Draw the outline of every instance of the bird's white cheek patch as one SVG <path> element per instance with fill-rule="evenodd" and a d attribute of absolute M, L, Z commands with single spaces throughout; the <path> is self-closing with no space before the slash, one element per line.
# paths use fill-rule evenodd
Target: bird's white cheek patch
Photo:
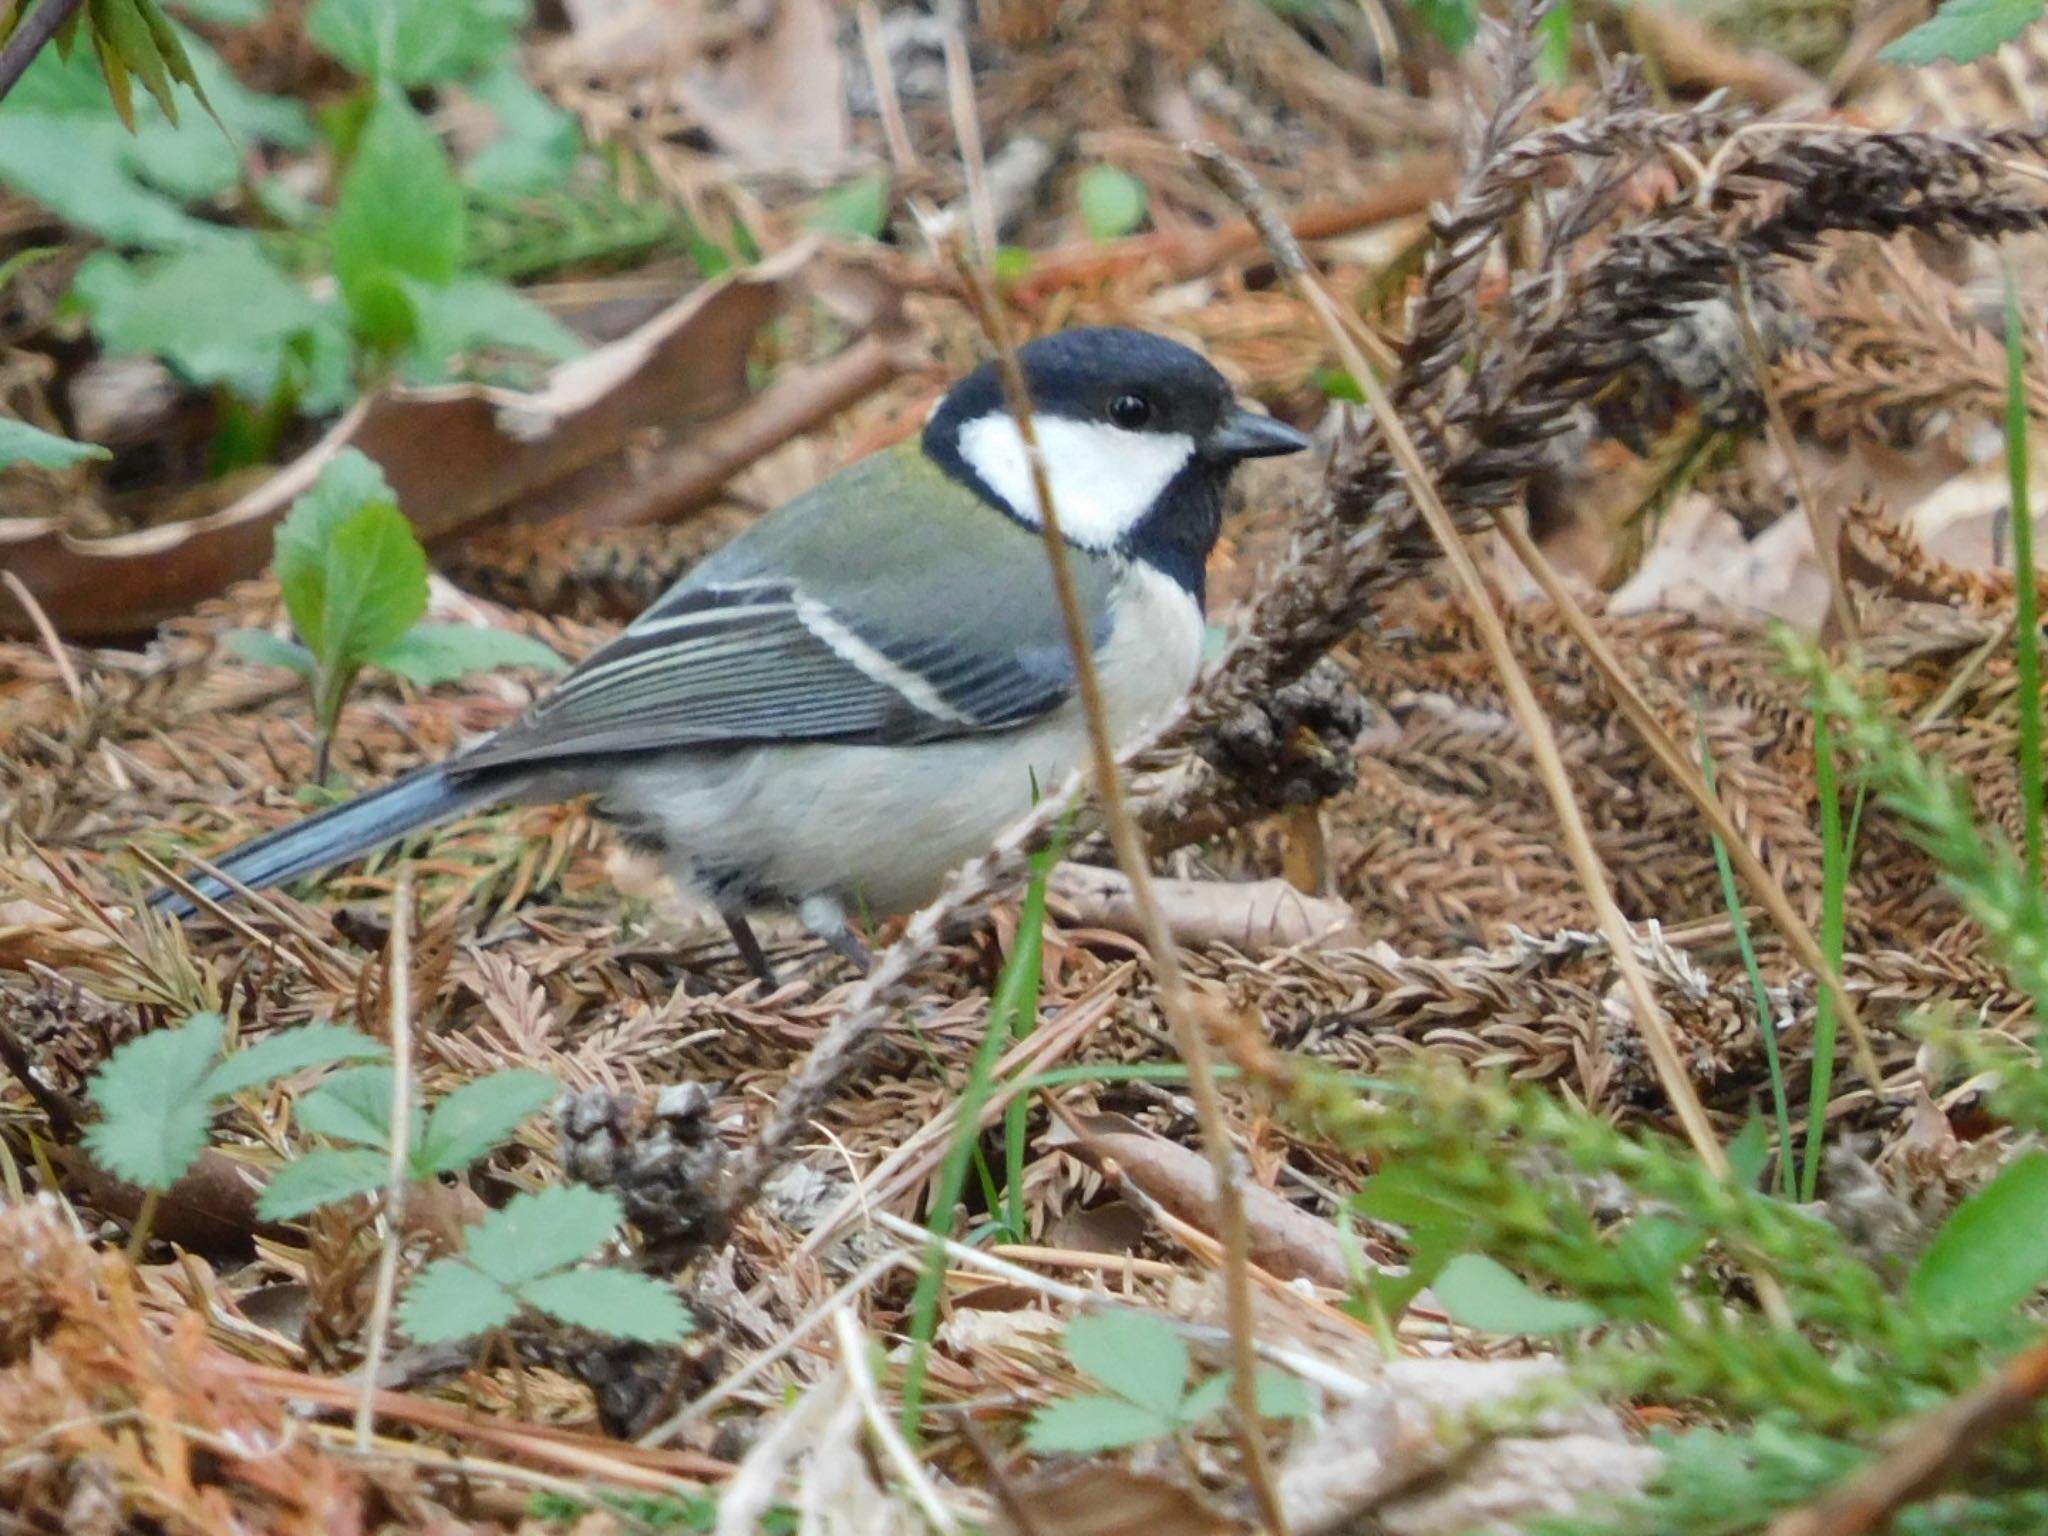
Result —
<path fill-rule="evenodd" d="M 1057 515 L 1066 538 L 1081 546 L 1108 550 L 1133 528 L 1193 457 L 1196 445 L 1187 435 L 1125 431 L 1103 423 L 1040 415 L 1034 422 Z M 1040 522 L 1039 505 L 1021 435 L 1010 415 L 998 411 L 963 424 L 958 441 L 962 458 L 1020 519 L 1035 525 Z"/>

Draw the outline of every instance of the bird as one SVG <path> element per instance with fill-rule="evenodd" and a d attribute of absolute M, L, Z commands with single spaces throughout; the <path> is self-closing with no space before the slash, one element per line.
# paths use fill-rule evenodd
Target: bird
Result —
<path fill-rule="evenodd" d="M 858 460 L 765 516 L 698 565 L 511 723 L 434 764 L 235 848 L 189 884 L 212 901 L 316 873 L 474 809 L 585 796 L 628 848 L 659 858 L 675 881 L 709 899 L 752 973 L 772 983 L 775 974 L 748 920 L 759 911 L 793 912 L 812 933 L 864 969 L 868 958 L 851 918 L 912 911 L 1088 755 L 1075 666 L 1048 560 L 1027 444 L 993 359 L 965 375 L 936 402 L 916 436 Z M 1308 449 L 1306 434 L 1241 402 L 1223 375 L 1197 351 L 1153 332 L 1104 325 L 1055 331 L 1016 350 L 1052 500 L 1097 666 L 1108 728 L 1121 745 L 1160 720 L 1192 687 L 1206 646 L 1205 577 L 1233 473 L 1244 461 Z M 189 896 L 165 887 L 148 904 L 179 919 L 196 912 Z"/>

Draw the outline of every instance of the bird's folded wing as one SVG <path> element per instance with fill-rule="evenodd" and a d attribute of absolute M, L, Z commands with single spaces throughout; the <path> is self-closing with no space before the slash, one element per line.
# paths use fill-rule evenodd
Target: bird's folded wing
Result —
<path fill-rule="evenodd" d="M 1055 707 L 1072 692 L 1071 663 L 1062 646 L 987 647 L 968 634 L 891 638 L 785 582 L 759 579 L 678 590 L 574 671 L 526 716 L 449 764 L 459 774 L 605 755 L 724 745 L 828 741 L 896 744 L 1007 730 Z"/>

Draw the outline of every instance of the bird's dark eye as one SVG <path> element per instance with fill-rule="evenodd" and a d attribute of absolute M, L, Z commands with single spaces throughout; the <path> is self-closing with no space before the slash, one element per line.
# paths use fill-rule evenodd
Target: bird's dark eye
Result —
<path fill-rule="evenodd" d="M 1145 426 L 1152 418 L 1153 410 L 1151 402 L 1143 396 L 1135 393 L 1118 394 L 1109 405 L 1109 417 L 1114 425 L 1124 430 L 1136 430 Z"/>

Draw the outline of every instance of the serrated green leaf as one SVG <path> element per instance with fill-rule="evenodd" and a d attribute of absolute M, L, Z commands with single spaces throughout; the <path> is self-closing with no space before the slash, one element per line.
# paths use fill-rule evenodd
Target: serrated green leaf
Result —
<path fill-rule="evenodd" d="M 1917 1265 L 1909 1287 L 1914 1301 L 1931 1320 L 1963 1330 L 1979 1330 L 2009 1318 L 2048 1278 L 2048 1162 L 2048 1151 L 2035 1150 L 2015 1160 L 1950 1214 Z"/>
<path fill-rule="evenodd" d="M 1298 1378 L 1285 1371 L 1264 1366 L 1255 1373 L 1256 1402 L 1261 1416 L 1273 1419 L 1299 1419 L 1311 1417 L 1315 1410 L 1315 1400 L 1307 1385 Z"/>
<path fill-rule="evenodd" d="M 122 126 L 132 135 L 137 127 L 131 73 L 116 44 L 107 31 L 91 19 L 88 12 L 88 24 L 93 53 L 106 86 L 109 101 Z"/>
<path fill-rule="evenodd" d="M 1455 1323 L 1481 1331 L 1505 1334 L 1552 1334 L 1586 1327 L 1601 1321 L 1601 1314 L 1593 1307 L 1574 1300 L 1550 1297 L 1536 1292 L 1511 1271 L 1485 1255 L 1467 1253 L 1450 1259 L 1432 1283 L 1432 1292 Z"/>
<path fill-rule="evenodd" d="M 409 279 L 444 287 L 458 275 L 465 241 L 466 217 L 461 190 L 438 136 L 394 87 L 382 89 L 357 141 L 353 157 L 342 181 L 330 230 L 334 269 L 359 333 L 373 345 L 394 350 L 409 343 L 419 326 L 400 280 Z"/>
<path fill-rule="evenodd" d="M 1208 1378 L 1197 1384 L 1181 1401 L 1174 1416 L 1181 1425 L 1192 1426 L 1200 1423 L 1222 1409 L 1229 1399 L 1231 1376 L 1229 1372 L 1223 1372 Z"/>
<path fill-rule="evenodd" d="M 323 669 L 331 675 L 353 667 L 397 640 L 419 620 L 428 603 L 427 557 L 409 522 L 391 503 L 381 501 L 360 508 L 337 524 L 328 543 L 320 641 L 315 648 Z"/>
<path fill-rule="evenodd" d="M 301 637 L 316 654 L 323 650 L 326 627 L 328 553 L 336 530 L 365 506 L 378 503 L 395 505 L 395 497 L 378 466 L 357 449 L 344 448 L 322 469 L 313 486 L 296 500 L 274 533 L 274 564 L 288 612 Z"/>
<path fill-rule="evenodd" d="M 0 471 L 20 462 L 37 468 L 53 470 L 67 469 L 83 462 L 109 459 L 111 455 L 107 449 L 95 444 L 79 442 L 45 432 L 13 418 L 0 417 Z"/>
<path fill-rule="evenodd" d="M 295 1114 L 299 1127 L 306 1132 L 374 1148 L 387 1148 L 389 1140 L 393 1070 L 388 1064 L 348 1070 L 330 1075 L 316 1090 L 298 1099 Z"/>
<path fill-rule="evenodd" d="M 1178 1333 L 1162 1319 L 1145 1313 L 1121 1312 L 1113 1314 L 1083 1314 L 1071 1320 L 1064 1334 L 1069 1357 L 1075 1366 L 1117 1394 L 1167 1418 L 1175 1412 L 1186 1391 L 1190 1368 L 1189 1354 Z"/>
<path fill-rule="evenodd" d="M 804 216 L 805 226 L 827 233 L 848 235 L 873 240 L 880 238 L 887 226 L 891 194 L 891 179 L 885 172 L 854 179 L 830 190 L 815 200 Z"/>
<path fill-rule="evenodd" d="M 508 1139 L 528 1117 L 547 1107 L 560 1092 L 560 1085 L 546 1073 L 509 1069 L 466 1083 L 440 1100 L 431 1112 L 412 1161 L 418 1176 L 462 1171 Z"/>
<path fill-rule="evenodd" d="M 618 1338 L 647 1343 L 671 1343 L 692 1332 L 690 1314 L 671 1290 L 651 1277 L 616 1269 L 598 1267 L 571 1270 L 544 1276 L 517 1287 L 519 1299 L 565 1324 L 587 1328 Z"/>
<path fill-rule="evenodd" d="M 156 35 L 142 11 L 148 0 L 89 0 L 89 17 L 95 31 L 95 41 L 114 51 L 127 71 L 140 80 L 172 123 L 177 123 L 177 107 L 169 67 L 159 49 Z"/>
<path fill-rule="evenodd" d="M 1062 1452 L 1091 1453 L 1145 1443 L 1173 1433 L 1177 1426 L 1174 1420 L 1123 1398 L 1106 1396 L 1083 1396 L 1053 1401 L 1034 1412 L 1026 1427 L 1025 1444 L 1040 1455 Z"/>
<path fill-rule="evenodd" d="M 148 1189 L 165 1190 L 178 1181 L 205 1147 L 212 1105 L 198 1089 L 218 1058 L 225 1025 L 220 1014 L 195 1015 L 182 1025 L 142 1036 L 119 1047 L 91 1079 L 90 1096 L 103 1117 L 85 1133 L 88 1150 L 107 1172 Z"/>
<path fill-rule="evenodd" d="M 463 167 L 463 181 L 474 190 L 524 197 L 560 186 L 573 169 L 582 149 L 582 137 L 575 118 L 529 83 L 513 62 L 503 62 L 468 87 L 468 93 L 489 110 L 498 123 L 498 134 Z"/>
<path fill-rule="evenodd" d="M 538 1192 L 519 1195 L 469 1233 L 466 1262 L 505 1285 L 515 1287 L 588 1258 L 617 1231 L 625 1216 L 616 1195 L 578 1185 L 554 1185 Z"/>
<path fill-rule="evenodd" d="M 1387 1167 L 1367 1180 L 1352 1200 L 1357 1210 L 1375 1219 L 1416 1230 L 1427 1228 L 1462 1232 L 1470 1227 L 1470 1217 L 1454 1198 L 1445 1194 L 1427 1171 L 1399 1164 Z"/>
<path fill-rule="evenodd" d="M 199 1090 L 210 1099 L 224 1098 L 294 1072 L 321 1065 L 379 1058 L 388 1053 L 382 1044 L 349 1027 L 327 1023 L 314 1023 L 278 1032 L 255 1043 L 237 1049 L 208 1073 Z"/>
<path fill-rule="evenodd" d="M 404 279 L 398 280 L 414 321 L 406 376 L 415 384 L 441 383 L 455 377 L 449 365 L 474 353 L 486 351 L 524 353 L 555 362 L 584 352 L 582 341 L 546 311 L 504 283 L 487 277 L 466 276 L 444 285 Z"/>
<path fill-rule="evenodd" d="M 383 1188 L 389 1174 L 389 1159 L 384 1152 L 367 1148 L 313 1148 L 280 1166 L 258 1200 L 258 1214 L 269 1220 L 295 1220 L 319 1208 Z"/>
<path fill-rule="evenodd" d="M 440 1259 L 424 1268 L 408 1288 L 399 1310 L 399 1323 L 416 1342 L 428 1344 L 458 1340 L 504 1325 L 516 1315 L 519 1303 L 509 1291 L 457 1260 Z"/>
<path fill-rule="evenodd" d="M 1930 19 L 1895 40 L 1880 51 L 1877 58 L 1889 62 L 1922 65 L 1945 59 L 1965 63 L 1991 53 L 2041 18 L 2044 10 L 2043 0 L 1947 0 Z"/>
<path fill-rule="evenodd" d="M 551 671 L 561 670 L 566 663 L 541 641 L 511 631 L 464 624 L 420 624 L 367 660 L 425 688 L 473 673 L 508 667 L 537 667 Z"/>
<path fill-rule="evenodd" d="M 1084 226 L 1092 237 L 1098 240 L 1112 239 L 1131 233 L 1145 220 L 1150 196 L 1143 182 L 1112 165 L 1097 164 L 1082 172 L 1076 186 L 1077 201 Z"/>
<path fill-rule="evenodd" d="M 293 342 L 324 326 L 338 328 L 339 320 L 265 255 L 255 240 L 236 236 L 199 251 L 182 252 L 133 266 L 128 283 L 108 284 L 105 266 L 95 272 L 95 283 L 81 291 L 104 349 L 110 353 L 152 355 L 162 359 L 189 382 L 201 385 L 225 384 L 247 401 L 262 403 L 275 397 L 291 362 Z"/>
<path fill-rule="evenodd" d="M 314 656 L 305 646 L 262 630 L 239 628 L 221 632 L 220 638 L 230 651 L 255 664 L 284 668 L 310 680 L 315 670 Z"/>
<path fill-rule="evenodd" d="M 314 43 L 356 74 L 367 77 L 388 76 L 409 87 L 463 79 L 509 53 L 528 14 L 527 0 L 319 0 L 308 19 L 307 30 Z"/>

